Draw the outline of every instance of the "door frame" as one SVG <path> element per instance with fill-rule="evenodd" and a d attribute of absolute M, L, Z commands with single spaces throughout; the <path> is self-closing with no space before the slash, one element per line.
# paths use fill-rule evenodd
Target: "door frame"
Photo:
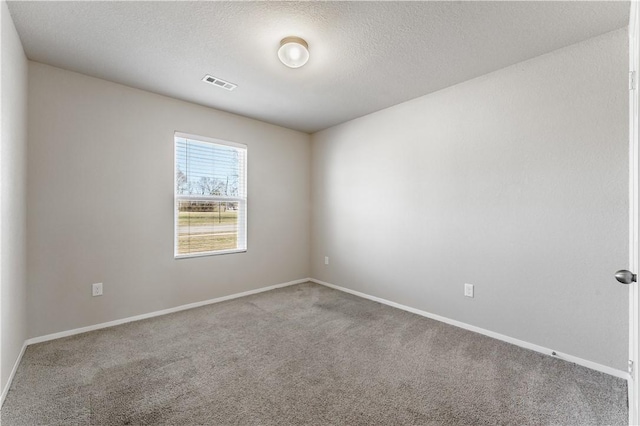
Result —
<path fill-rule="evenodd" d="M 640 108 L 638 91 L 638 71 L 640 62 L 640 7 L 637 1 L 630 1 L 629 33 L 629 136 L 629 269 L 635 273 L 639 273 L 638 224 L 638 170 L 640 166 L 638 162 L 638 134 L 639 112 Z M 640 390 L 637 385 L 639 381 L 638 366 L 638 358 L 640 351 L 639 297 L 638 284 L 634 282 L 629 287 L 629 370 L 628 389 L 629 411 L 629 424 L 637 426 L 640 422 Z"/>

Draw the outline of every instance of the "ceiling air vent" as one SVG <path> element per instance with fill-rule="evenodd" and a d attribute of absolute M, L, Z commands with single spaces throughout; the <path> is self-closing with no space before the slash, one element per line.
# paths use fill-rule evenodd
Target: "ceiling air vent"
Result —
<path fill-rule="evenodd" d="M 237 85 L 209 75 L 205 75 L 202 81 L 206 82 L 213 85 L 230 91 L 234 90 L 237 86 Z"/>

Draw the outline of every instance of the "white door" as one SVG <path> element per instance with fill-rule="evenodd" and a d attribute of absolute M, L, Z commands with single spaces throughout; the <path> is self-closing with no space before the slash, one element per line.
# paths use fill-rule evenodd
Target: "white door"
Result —
<path fill-rule="evenodd" d="M 638 170 L 639 166 L 638 161 L 638 114 L 640 110 L 638 91 L 638 72 L 640 56 L 639 50 L 640 44 L 640 7 L 636 1 L 632 1 L 630 13 L 629 30 L 630 102 L 629 100 L 630 112 L 629 142 L 630 156 L 630 252 L 629 269 L 637 275 L 639 269 L 638 230 Z M 640 339 L 639 333 L 640 325 L 638 321 L 639 317 L 639 293 L 637 280 L 627 279 L 627 281 L 633 281 L 629 285 L 629 298 L 630 302 L 629 315 L 629 352 L 630 368 L 629 391 L 629 423 L 636 426 L 640 423 L 639 412 L 639 390 L 638 359 Z"/>

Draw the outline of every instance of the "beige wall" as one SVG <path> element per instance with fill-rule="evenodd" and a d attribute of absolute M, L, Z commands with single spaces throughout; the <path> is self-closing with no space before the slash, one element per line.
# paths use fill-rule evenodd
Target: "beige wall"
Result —
<path fill-rule="evenodd" d="M 628 265 L 627 37 L 625 28 L 314 134 L 312 141 L 312 277 L 383 298 L 626 371 L 628 313 L 627 288 L 614 282 L 613 272 Z M 475 299 L 463 298 L 463 283 L 475 284 Z M 324 256 L 330 256 L 330 265 L 324 265 Z"/>
<path fill-rule="evenodd" d="M 26 246 L 26 182 L 27 108 L 27 60 L 6 4 L 3 0 L 0 5 L 1 25 L 1 81 L 0 85 L 1 99 L 0 200 L 0 312 L 1 332 L 0 369 L 0 388 L 4 390 L 11 372 L 27 336 Z"/>
<path fill-rule="evenodd" d="M 29 180 L 28 189 L 29 335 L 33 337 L 117 319 L 308 277 L 309 267 L 310 135 L 36 63 L 29 62 Z M 248 251 L 244 253 L 173 260 L 173 138 L 174 130 L 246 144 L 248 148 Z M 90 285 L 96 282 L 104 282 L 104 296 L 91 298 Z M 214 96 L 228 96 L 228 92 L 220 93 L 203 85 Z"/>

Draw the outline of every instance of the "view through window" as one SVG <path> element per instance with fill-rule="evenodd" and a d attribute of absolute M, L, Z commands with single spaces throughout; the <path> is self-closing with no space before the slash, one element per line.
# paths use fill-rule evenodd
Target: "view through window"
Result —
<path fill-rule="evenodd" d="M 247 151 L 246 146 L 204 137 L 175 133 L 175 257 L 185 257 L 246 251 L 246 171 Z"/>

